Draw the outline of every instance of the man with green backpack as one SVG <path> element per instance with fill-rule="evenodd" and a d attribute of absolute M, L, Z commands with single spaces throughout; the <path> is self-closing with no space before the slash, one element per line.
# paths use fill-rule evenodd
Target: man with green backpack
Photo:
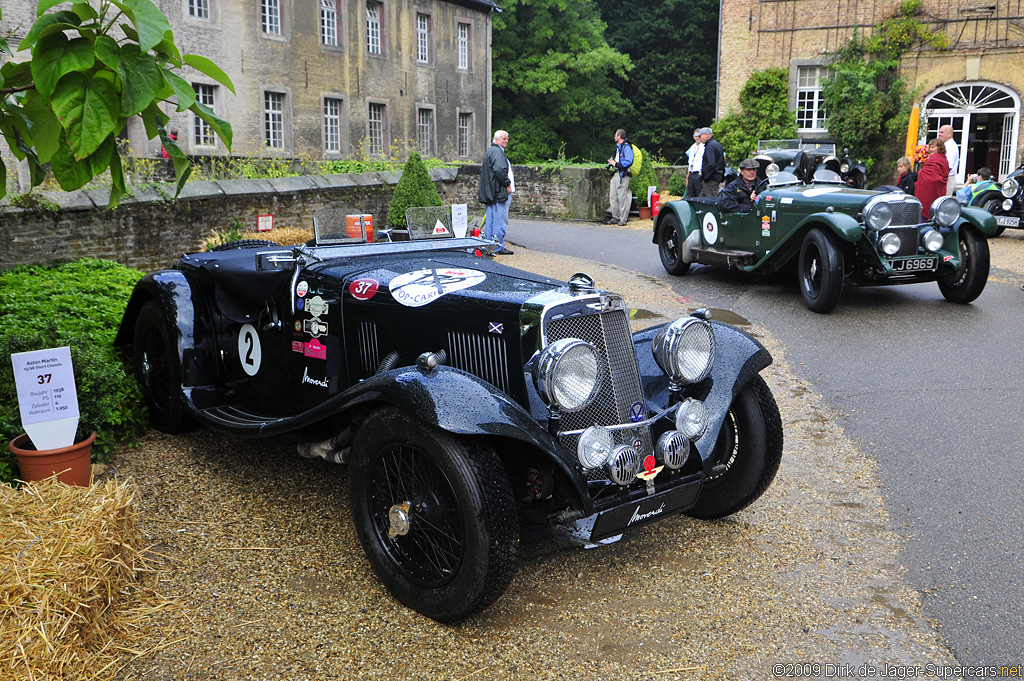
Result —
<path fill-rule="evenodd" d="M 629 186 L 634 158 L 633 149 L 623 129 L 618 129 L 614 136 L 616 144 L 614 155 L 608 159 L 608 169 L 613 171 L 610 183 L 610 205 L 607 216 L 602 222 L 610 224 L 626 225 L 632 201 L 632 196 Z"/>

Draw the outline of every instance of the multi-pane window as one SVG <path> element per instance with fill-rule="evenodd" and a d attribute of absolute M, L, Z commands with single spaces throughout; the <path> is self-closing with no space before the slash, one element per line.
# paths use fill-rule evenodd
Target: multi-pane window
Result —
<path fill-rule="evenodd" d="M 264 95 L 265 144 L 271 148 L 284 149 L 284 108 L 285 94 L 266 91 Z"/>
<path fill-rule="evenodd" d="M 796 101 L 797 105 L 796 117 L 797 127 L 803 130 L 822 130 L 826 128 L 826 112 L 824 106 L 821 86 L 823 81 L 827 78 L 827 67 L 823 66 L 798 66 Z"/>
<path fill-rule="evenodd" d="M 194 18 L 206 20 L 210 20 L 210 13 L 209 0 L 188 0 L 188 15 Z"/>
<path fill-rule="evenodd" d="M 471 151 L 470 146 L 470 142 L 472 131 L 472 123 L 473 117 L 472 113 L 459 113 L 458 118 L 458 155 L 461 157 L 469 156 Z"/>
<path fill-rule="evenodd" d="M 324 98 L 323 105 L 324 150 L 327 152 L 341 152 L 341 116 L 342 100 L 334 98 Z"/>
<path fill-rule="evenodd" d="M 384 152 L 384 138 L 386 107 L 384 104 L 370 103 L 368 110 L 368 153 L 371 155 L 382 155 Z"/>
<path fill-rule="evenodd" d="M 416 14 L 416 39 L 417 61 L 421 63 L 429 63 L 430 59 L 430 51 L 429 47 L 430 41 L 430 16 L 425 14 Z"/>
<path fill-rule="evenodd" d="M 337 47 L 339 44 L 339 36 L 338 15 L 337 0 L 320 0 L 320 29 L 321 43 L 326 46 Z"/>
<path fill-rule="evenodd" d="M 431 153 L 431 144 L 433 133 L 433 111 L 429 109 L 419 109 L 417 123 L 417 136 L 418 150 L 421 156 L 429 156 Z"/>
<path fill-rule="evenodd" d="M 281 13 L 280 0 L 261 0 L 261 25 L 263 33 L 274 35 L 281 35 Z"/>
<path fill-rule="evenodd" d="M 370 0 L 366 4 L 366 38 L 367 52 L 370 54 L 380 55 L 382 51 L 381 47 L 382 27 L 381 23 L 382 7 L 381 3 Z"/>
<path fill-rule="evenodd" d="M 199 115 L 194 113 L 193 116 L 193 135 L 194 145 L 198 147 L 211 147 L 216 146 L 216 137 L 211 127 Z M 196 94 L 196 101 L 206 106 L 212 111 L 215 109 L 215 98 L 216 86 L 207 84 L 194 83 L 193 88 Z"/>
<path fill-rule="evenodd" d="M 457 27 L 457 69 L 468 69 L 470 64 L 470 24 L 460 22 Z"/>

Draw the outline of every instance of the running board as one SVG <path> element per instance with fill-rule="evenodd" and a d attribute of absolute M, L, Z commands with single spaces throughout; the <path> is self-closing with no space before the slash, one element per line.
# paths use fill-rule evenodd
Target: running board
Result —
<path fill-rule="evenodd" d="M 755 252 L 735 250 L 699 247 L 690 249 L 695 262 L 702 264 L 720 267 L 741 269 L 755 263 Z"/>

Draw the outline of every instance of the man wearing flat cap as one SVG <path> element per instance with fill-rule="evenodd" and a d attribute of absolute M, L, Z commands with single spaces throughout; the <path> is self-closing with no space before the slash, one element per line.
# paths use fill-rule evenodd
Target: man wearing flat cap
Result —
<path fill-rule="evenodd" d="M 721 195 L 720 206 L 722 212 L 749 212 L 757 198 L 756 187 L 756 178 L 759 165 L 752 157 L 739 162 L 740 177 L 726 185 Z"/>
<path fill-rule="evenodd" d="M 725 163 L 725 154 L 721 144 L 712 138 L 713 132 L 710 127 L 702 127 L 700 131 L 700 139 L 704 146 L 704 152 L 701 162 L 700 177 L 702 185 L 701 196 L 714 198 L 718 196 L 721 183 L 724 179 Z"/>

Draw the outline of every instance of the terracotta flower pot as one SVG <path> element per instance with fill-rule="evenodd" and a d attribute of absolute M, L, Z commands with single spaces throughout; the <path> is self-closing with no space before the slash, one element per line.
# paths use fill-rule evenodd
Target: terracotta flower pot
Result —
<path fill-rule="evenodd" d="M 20 472 L 20 478 L 26 482 L 42 481 L 56 473 L 59 481 L 69 485 L 88 486 L 91 481 L 91 447 L 96 438 L 96 432 L 87 438 L 68 447 L 39 451 L 34 448 L 27 434 L 20 435 L 9 442 L 9 450 L 16 458 Z"/>
<path fill-rule="evenodd" d="M 652 215 L 651 207 L 647 206 L 638 207 L 639 219 L 651 219 Z"/>

